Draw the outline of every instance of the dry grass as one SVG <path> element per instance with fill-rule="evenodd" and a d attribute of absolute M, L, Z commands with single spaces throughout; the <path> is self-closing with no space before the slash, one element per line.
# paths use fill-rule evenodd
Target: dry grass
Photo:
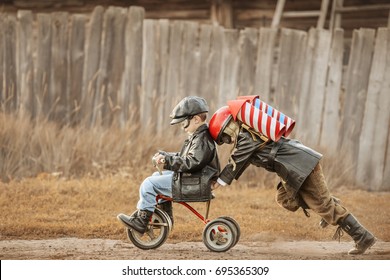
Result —
<path fill-rule="evenodd" d="M 1 239 L 39 239 L 64 237 L 126 239 L 123 227 L 116 219 L 116 215 L 121 212 L 131 213 L 134 209 L 138 198 L 138 185 L 142 178 L 128 174 L 127 176 L 118 175 L 100 179 L 85 178 L 72 180 L 53 178 L 50 175 L 16 181 L 0 185 L 0 227 Z M 242 240 L 261 240 L 265 241 L 306 239 L 313 240 L 329 240 L 335 228 L 331 227 L 324 230 L 318 228 L 319 218 L 313 214 L 311 218 L 306 218 L 302 212 L 291 213 L 277 206 L 274 200 L 274 189 L 263 187 L 248 187 L 249 183 L 243 184 L 237 182 L 232 186 L 225 189 L 217 189 L 216 194 L 217 198 L 212 201 L 210 219 L 225 215 L 233 217 L 239 222 L 242 230 Z M 335 192 L 366 227 L 370 229 L 382 240 L 390 241 L 390 211 L 388 202 L 390 197 L 390 193 L 371 193 L 364 191 L 342 188 Z M 170 242 L 201 240 L 203 225 L 199 219 L 181 205 L 174 203 L 175 227 L 170 238 Z M 205 202 L 191 204 L 203 214 L 205 210 Z M 152 172 L 151 168 L 145 167 L 145 170 Z"/>
<path fill-rule="evenodd" d="M 34 122 L 24 119 L 19 119 L 1 114 L 0 119 L 0 173 L 4 183 L 0 183 L 0 239 L 38 239 L 64 237 L 125 239 L 124 228 L 116 219 L 116 215 L 121 212 L 129 213 L 134 211 L 138 196 L 138 188 L 143 179 L 154 171 L 149 158 L 159 149 L 163 148 L 170 151 L 179 149 L 184 137 L 173 130 L 168 134 L 176 137 L 160 137 L 139 133 L 137 127 L 131 125 L 121 130 L 114 127 L 105 128 L 61 127 L 43 120 Z M 231 187 L 215 191 L 217 198 L 212 202 L 210 218 L 227 215 L 235 218 L 241 226 L 243 240 L 260 240 L 271 241 L 281 239 L 288 240 L 292 239 L 329 240 L 335 228 L 331 227 L 324 230 L 318 228 L 319 219 L 314 213 L 310 219 L 306 218 L 302 212 L 292 213 L 277 206 L 274 200 L 276 177 L 251 166 L 239 182 L 235 182 Z M 366 227 L 370 229 L 382 240 L 390 241 L 390 208 L 389 203 L 390 193 L 369 192 L 345 187 L 335 187 L 331 185 L 331 189 Z M 201 240 L 203 223 L 181 205 L 174 204 L 175 226 L 169 242 Z M 220 147 L 222 163 L 226 162 L 229 147 Z M 195 208 L 204 214 L 205 203 L 194 203 Z M 342 181 L 342 174 L 331 179 L 339 185 Z"/>

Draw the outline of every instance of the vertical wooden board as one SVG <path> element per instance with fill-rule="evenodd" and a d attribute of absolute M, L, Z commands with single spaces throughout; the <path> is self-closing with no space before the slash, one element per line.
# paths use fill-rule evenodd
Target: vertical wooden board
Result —
<path fill-rule="evenodd" d="M 280 108 L 281 110 L 292 118 L 296 120 L 298 116 L 299 109 L 299 100 L 301 99 L 302 85 L 302 81 L 305 74 L 303 70 L 306 60 L 306 51 L 308 38 L 306 32 L 298 31 L 294 31 L 293 35 L 292 56 L 290 60 L 290 75 L 289 94 L 284 98 Z M 303 123 L 299 125 L 305 126 L 305 124 Z"/>
<path fill-rule="evenodd" d="M 145 20 L 143 24 L 144 28 L 143 33 L 143 48 L 142 55 L 143 53 L 142 66 L 142 87 L 140 99 L 140 120 L 142 124 L 148 124 L 149 128 L 153 123 L 153 129 L 154 127 L 153 122 L 156 120 L 155 109 L 153 105 L 156 97 L 156 93 L 158 84 L 158 75 L 159 67 L 157 58 L 158 48 L 158 40 L 156 32 L 156 26 L 157 24 L 155 20 Z"/>
<path fill-rule="evenodd" d="M 179 93 L 180 99 L 186 96 L 190 96 L 197 95 L 197 86 L 199 82 L 200 59 L 199 44 L 198 45 L 199 37 L 199 24 L 195 22 L 184 22 L 184 27 L 182 47 L 182 56 L 180 66 L 180 74 Z"/>
<path fill-rule="evenodd" d="M 385 167 L 387 138 L 389 134 L 390 112 L 389 110 L 390 106 L 390 53 L 389 32 L 387 28 L 379 28 L 375 42 L 375 46 L 367 93 L 367 97 L 365 106 L 364 117 L 360 136 L 356 178 L 359 185 L 371 190 L 381 190 L 381 186 L 383 179 L 383 171 Z"/>
<path fill-rule="evenodd" d="M 240 63 L 239 61 L 238 83 L 239 95 L 250 95 L 254 94 L 255 73 L 256 69 L 256 60 L 258 40 L 258 30 L 254 28 L 246 28 L 240 31 L 239 36 L 239 55 Z"/>
<path fill-rule="evenodd" d="M 3 82 L 3 92 L 4 90 L 3 99 L 3 105 L 7 111 L 13 111 L 17 109 L 19 100 L 17 94 L 17 73 L 16 50 L 16 41 L 17 25 L 16 16 L 11 14 L 7 14 L 3 20 L 4 24 L 3 28 L 4 40 L 4 51 L 3 56 L 4 61 Z"/>
<path fill-rule="evenodd" d="M 18 81 L 19 79 L 18 95 L 20 99 L 20 115 L 30 115 L 35 117 L 35 101 L 33 89 L 34 70 L 33 55 L 36 52 L 33 48 L 35 39 L 33 25 L 34 21 L 32 11 L 21 10 L 17 12 L 18 24 Z"/>
<path fill-rule="evenodd" d="M 86 124 L 86 125 L 91 126 L 95 123 L 98 117 L 100 102 L 100 92 L 97 81 L 100 74 L 99 67 L 100 69 L 101 46 L 103 19 L 104 8 L 100 6 L 96 6 L 90 16 L 90 19 L 86 31 L 85 54 L 85 59 L 83 75 L 83 85 L 82 94 L 81 113 Z"/>
<path fill-rule="evenodd" d="M 380 121 L 376 122 L 376 141 L 377 147 L 381 147 L 382 151 L 378 148 L 372 156 L 373 160 L 373 163 L 375 163 L 374 158 L 379 160 L 383 158 L 383 170 L 385 170 L 386 162 L 386 151 L 388 152 L 389 148 L 387 139 L 390 137 L 390 73 L 390 29 L 388 26 L 387 31 L 387 46 L 386 65 L 384 77 L 381 89 L 380 96 L 378 112 L 378 118 Z M 390 180 L 386 179 L 387 174 L 379 168 L 375 170 L 373 180 L 373 184 L 375 188 L 382 191 L 386 191 L 390 190 Z"/>
<path fill-rule="evenodd" d="M 36 48 L 37 50 L 37 54 L 34 73 L 34 94 L 37 102 L 36 111 L 37 115 L 41 115 L 44 117 L 48 117 L 49 111 L 50 113 L 51 103 L 48 95 L 50 78 L 51 68 L 51 55 L 52 51 L 51 44 L 52 39 L 51 28 L 51 21 L 52 19 L 50 14 L 37 14 L 37 44 Z"/>
<path fill-rule="evenodd" d="M 309 108 L 310 99 L 311 97 L 310 92 L 311 74 L 314 57 L 315 49 L 315 40 L 316 38 L 315 33 L 315 29 L 310 29 L 309 31 L 305 49 L 305 57 L 303 62 L 302 60 L 303 68 L 303 72 L 301 84 L 301 91 L 299 99 L 299 105 L 298 114 L 296 120 L 297 124 L 295 130 L 299 134 L 299 138 L 306 143 L 311 140 L 311 136 L 310 129 L 306 123 L 310 116 L 311 112 L 314 108 Z"/>
<path fill-rule="evenodd" d="M 125 31 L 127 11 L 128 9 L 110 6 L 104 13 L 103 22 L 103 33 L 101 55 L 101 65 L 100 70 L 102 75 L 98 77 L 98 87 L 101 91 L 102 111 L 102 118 L 103 124 L 108 125 L 114 122 L 119 125 L 118 117 L 119 118 L 121 108 L 118 99 L 118 93 L 120 90 L 125 62 L 124 56 L 125 52 Z"/>
<path fill-rule="evenodd" d="M 273 102 L 267 101 L 270 103 L 277 109 L 294 119 L 296 119 L 298 114 L 297 113 L 299 106 L 299 99 L 301 95 L 302 88 L 301 87 L 304 71 L 302 71 L 304 65 L 307 36 L 305 32 L 288 29 L 282 29 L 280 41 L 280 51 L 277 69 L 278 69 L 277 78 L 277 82 Z"/>
<path fill-rule="evenodd" d="M 212 25 L 202 24 L 200 25 L 199 44 L 199 48 L 200 64 L 199 68 L 200 70 L 198 88 L 198 95 L 205 98 L 209 99 L 210 92 L 211 92 L 210 88 L 210 83 L 208 79 L 209 73 L 209 66 L 208 62 L 211 55 L 211 51 L 212 33 L 213 28 Z"/>
<path fill-rule="evenodd" d="M 387 143 L 386 148 L 387 146 L 386 153 L 385 164 L 383 172 L 383 177 L 381 186 L 381 190 L 384 191 L 390 191 L 390 147 L 390 124 L 389 122 L 388 128 Z"/>
<path fill-rule="evenodd" d="M 359 142 L 366 98 L 368 85 L 368 81 L 371 64 L 374 42 L 375 30 L 369 29 L 360 29 L 359 31 L 355 31 L 353 37 L 350 57 L 347 72 L 344 105 L 342 109 L 342 121 L 340 131 L 340 136 L 339 140 L 340 144 L 340 151 L 345 155 L 346 163 L 351 166 L 349 176 L 355 176 L 358 152 L 359 152 Z"/>
<path fill-rule="evenodd" d="M 119 99 L 119 104 L 121 108 L 121 116 L 120 121 L 122 125 L 130 119 L 130 118 L 135 121 L 138 120 L 138 114 L 134 113 L 140 106 L 140 93 L 142 74 L 143 43 L 143 33 L 144 9 L 140 7 L 130 7 L 127 16 L 127 22 L 125 32 L 125 62 Z"/>
<path fill-rule="evenodd" d="M 227 99 L 221 99 L 219 95 L 220 88 L 221 82 L 222 53 L 224 36 L 224 29 L 219 26 L 213 26 L 212 30 L 210 46 L 210 53 L 207 62 L 208 72 L 207 70 L 208 75 L 204 81 L 208 86 L 208 95 L 209 93 L 208 101 L 210 105 L 210 110 L 213 112 L 220 107 L 226 104 Z"/>
<path fill-rule="evenodd" d="M 87 17 L 84 15 L 78 15 L 76 14 L 71 16 L 71 26 L 69 34 L 69 75 L 68 90 L 69 104 L 68 108 L 70 115 L 70 120 L 71 124 L 75 124 L 81 122 L 81 113 L 80 108 L 82 100 L 83 80 L 83 75 L 85 56 L 85 45 Z"/>
<path fill-rule="evenodd" d="M 310 118 L 306 119 L 305 125 L 309 127 L 311 138 L 310 144 L 318 147 L 320 138 L 322 121 L 323 109 L 325 97 L 325 89 L 328 66 L 328 62 L 330 50 L 331 34 L 328 30 L 316 29 L 315 32 L 316 41 L 312 66 L 309 93 L 310 98 L 308 105 L 310 112 Z"/>
<path fill-rule="evenodd" d="M 257 46 L 257 51 L 256 66 L 254 82 L 254 94 L 260 95 L 263 100 L 271 101 L 272 83 L 272 78 L 274 63 L 275 49 L 275 45 L 277 34 L 278 29 L 274 28 L 260 28 L 259 33 L 259 38 Z"/>
<path fill-rule="evenodd" d="M 170 28 L 169 51 L 168 69 L 167 76 L 167 109 L 170 113 L 174 106 L 180 99 L 180 93 L 179 89 L 180 81 L 180 68 L 182 55 L 181 54 L 184 23 L 180 21 L 173 21 Z"/>
<path fill-rule="evenodd" d="M 158 25 L 156 27 L 156 37 L 157 35 L 159 49 L 158 50 L 158 69 L 159 67 L 158 76 L 157 103 L 157 113 L 158 111 L 157 123 L 158 131 L 162 134 L 169 125 L 169 115 L 172 109 L 173 108 L 168 107 L 168 98 L 169 92 L 167 92 L 167 72 L 168 74 L 169 48 L 170 24 L 168 20 L 163 19 L 158 21 Z"/>
<path fill-rule="evenodd" d="M 5 14 L 1 12 L 0 13 L 0 109 L 4 110 L 3 106 L 5 98 L 4 81 L 4 59 L 5 47 L 4 40 L 5 36 L 4 31 L 4 22 Z"/>
<path fill-rule="evenodd" d="M 338 150 L 337 144 L 339 135 L 340 117 L 339 113 L 340 109 L 340 96 L 342 75 L 344 43 L 344 31 L 341 29 L 336 29 L 333 34 L 331 49 L 328 65 L 329 66 L 325 97 L 324 104 L 324 108 L 320 146 L 331 154 L 335 154 Z"/>
<path fill-rule="evenodd" d="M 238 94 L 238 86 L 237 84 L 238 80 L 239 58 L 239 46 L 238 42 L 239 34 L 238 30 L 234 30 L 226 29 L 224 32 L 224 37 L 223 37 L 221 70 L 220 75 L 221 75 L 220 82 L 219 94 L 219 98 L 225 105 L 227 100 L 235 99 Z"/>
<path fill-rule="evenodd" d="M 68 83 L 68 13 L 62 12 L 58 12 L 52 14 L 51 31 L 52 35 L 51 48 L 51 65 L 49 89 L 48 95 L 50 104 L 50 118 L 62 122 L 62 121 L 67 122 L 69 119 L 69 100 L 67 87 Z"/>

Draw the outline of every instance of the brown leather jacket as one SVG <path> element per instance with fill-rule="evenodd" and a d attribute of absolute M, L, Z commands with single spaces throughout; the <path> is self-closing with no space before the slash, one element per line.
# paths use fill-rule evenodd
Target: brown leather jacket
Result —
<path fill-rule="evenodd" d="M 232 159 L 235 163 L 235 170 L 233 163 L 228 163 L 219 176 L 223 181 L 230 185 L 233 179 L 238 179 L 250 164 L 264 168 L 271 172 L 276 172 L 282 180 L 286 182 L 288 186 L 292 188 L 291 191 L 295 195 L 307 177 L 313 170 L 323 155 L 305 146 L 298 141 L 293 139 L 282 138 L 277 142 L 271 141 L 262 148 L 261 147 L 264 142 L 259 136 L 252 134 L 245 129 L 241 129 L 237 141 L 236 149 L 232 155 Z"/>

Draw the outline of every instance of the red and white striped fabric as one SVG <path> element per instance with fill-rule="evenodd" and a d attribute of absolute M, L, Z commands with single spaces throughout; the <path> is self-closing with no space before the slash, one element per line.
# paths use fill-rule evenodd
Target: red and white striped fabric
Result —
<path fill-rule="evenodd" d="M 258 95 L 255 95 L 251 96 L 238 96 L 237 99 L 240 100 L 245 100 L 251 103 L 254 107 L 259 109 L 278 121 L 282 123 L 286 126 L 285 132 L 284 132 L 283 136 L 287 137 L 292 131 L 295 125 L 295 120 L 292 119 L 261 100 L 260 99 Z"/>
<path fill-rule="evenodd" d="M 274 141 L 278 141 L 282 137 L 285 132 L 285 125 L 277 120 L 278 119 L 273 118 L 251 104 L 245 101 L 235 117 L 244 123 L 250 126 L 256 131 L 261 133 Z M 230 108 L 231 102 L 228 102 Z"/>

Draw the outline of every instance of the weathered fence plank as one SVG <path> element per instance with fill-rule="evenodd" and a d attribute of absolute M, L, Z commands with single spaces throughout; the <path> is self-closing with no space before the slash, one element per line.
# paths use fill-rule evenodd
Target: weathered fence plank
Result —
<path fill-rule="evenodd" d="M 275 46 L 278 30 L 277 28 L 260 28 L 259 33 L 259 37 L 257 49 L 257 55 L 255 73 L 254 89 L 254 93 L 260 95 L 261 99 L 266 100 L 269 102 L 271 101 L 272 85 L 272 80 L 274 68 L 275 50 Z"/>
<path fill-rule="evenodd" d="M 387 147 L 390 147 L 390 135 L 388 135 L 387 138 L 387 145 L 385 146 L 388 148 L 384 151 L 386 151 L 385 168 L 384 166 L 383 178 L 382 183 L 380 189 L 382 191 L 390 191 L 390 149 Z M 389 125 L 389 133 L 390 131 L 390 123 Z"/>
<path fill-rule="evenodd" d="M 200 73 L 200 81 L 199 85 L 200 89 L 200 95 L 206 98 L 211 111 L 214 111 L 227 102 L 219 99 L 219 91 L 221 75 L 220 75 L 222 52 L 223 28 L 219 26 L 203 25 L 201 26 L 200 43 L 200 54 L 201 58 Z"/>
<path fill-rule="evenodd" d="M 183 34 L 182 49 L 180 63 L 180 70 L 179 97 L 180 99 L 186 96 L 190 96 L 197 95 L 200 71 L 200 60 L 198 42 L 198 36 L 199 24 L 196 22 L 185 22 L 183 27 L 185 31 Z"/>
<path fill-rule="evenodd" d="M 121 108 L 120 113 L 120 122 L 122 126 L 131 118 L 132 120 L 137 121 L 135 117 L 139 114 L 132 114 L 136 109 L 140 107 L 140 95 L 142 71 L 143 45 L 143 29 L 144 9 L 139 7 L 130 7 L 127 16 L 127 22 L 125 32 L 125 47 L 124 51 L 125 55 L 125 61 L 124 70 L 121 79 L 121 89 L 119 92 L 119 103 Z"/>
<path fill-rule="evenodd" d="M 237 83 L 239 90 L 239 95 L 249 95 L 254 94 L 254 88 L 256 68 L 256 60 L 258 40 L 258 29 L 250 28 L 246 28 L 240 32 L 239 44 L 240 48 L 239 61 L 238 83 Z"/>
<path fill-rule="evenodd" d="M 159 51 L 158 33 L 159 23 L 153 20 L 144 20 L 143 39 L 143 53 L 142 68 L 143 72 L 142 79 L 142 89 L 140 99 L 140 122 L 150 127 L 151 123 L 157 120 L 158 116 L 154 104 L 157 97 L 157 92 L 159 89 L 159 76 L 158 76 L 161 66 L 157 58 Z"/>
<path fill-rule="evenodd" d="M 79 123 L 82 119 L 81 110 L 82 94 L 81 94 L 83 86 L 83 75 L 85 55 L 84 48 L 85 42 L 87 17 L 84 15 L 71 15 L 71 27 L 69 37 L 69 73 L 68 94 L 69 102 L 68 106 L 70 122 L 71 124 L 75 124 Z"/>
<path fill-rule="evenodd" d="M 169 112 L 168 115 L 170 114 L 170 109 L 172 110 L 175 103 L 179 101 L 180 91 L 180 59 L 182 58 L 181 49 L 183 35 L 184 23 L 179 21 L 174 21 L 170 29 L 169 48 L 168 70 L 167 75 L 167 101 L 166 105 Z"/>
<path fill-rule="evenodd" d="M 379 28 L 375 42 L 375 48 L 369 80 L 369 84 L 368 89 L 363 122 L 360 136 L 356 178 L 363 184 L 367 185 L 367 189 L 378 190 L 382 184 L 386 155 L 380 147 L 386 147 L 389 133 L 390 113 L 390 55 L 390 46 L 388 29 L 384 28 Z"/>
<path fill-rule="evenodd" d="M 17 12 L 18 24 L 18 39 L 17 43 L 18 47 L 18 80 L 17 78 L 18 84 L 17 89 L 20 100 L 19 103 L 19 108 L 21 116 L 26 116 L 30 115 L 35 118 L 35 113 L 34 111 L 36 106 L 33 89 L 34 69 L 33 55 L 36 51 L 32 48 L 35 44 L 34 39 L 34 30 L 33 25 L 34 21 L 32 12 L 22 10 Z"/>
<path fill-rule="evenodd" d="M 339 142 L 340 150 L 343 154 L 350 171 L 350 173 L 345 175 L 353 178 L 356 172 L 356 166 L 359 149 L 359 141 L 361 130 L 368 85 L 369 73 L 370 73 L 372 56 L 374 43 L 375 30 L 369 29 L 361 29 L 357 31 L 354 31 L 350 58 L 346 75 L 345 96 L 343 107 L 341 109 L 343 113 L 343 117 L 341 121 L 340 135 Z"/>
<path fill-rule="evenodd" d="M 158 39 L 159 47 L 158 56 L 159 66 L 160 70 L 158 74 L 158 87 L 156 105 L 158 113 L 157 123 L 156 123 L 158 127 L 157 131 L 162 132 L 168 125 L 167 120 L 172 109 L 168 105 L 168 100 L 169 92 L 167 92 L 167 80 L 169 52 L 170 21 L 166 20 L 159 20 L 158 31 Z"/>
<path fill-rule="evenodd" d="M 37 115 L 47 117 L 52 107 L 52 103 L 48 95 L 50 78 L 51 66 L 51 43 L 52 39 L 51 30 L 51 14 L 38 14 L 37 17 L 37 53 L 35 68 L 34 92 L 36 99 L 37 103 L 37 107 L 36 109 Z"/>
<path fill-rule="evenodd" d="M 200 82 L 198 84 L 198 91 L 197 95 L 202 97 L 206 97 L 210 96 L 211 88 L 208 79 L 209 64 L 208 63 L 211 52 L 212 34 L 212 25 L 201 24 L 199 34 L 199 53 L 200 59 L 199 78 Z"/>
<path fill-rule="evenodd" d="M 299 104 L 299 99 L 304 91 L 302 87 L 302 83 L 304 75 L 303 67 L 306 60 L 305 55 L 307 40 L 307 36 L 306 32 L 289 29 L 281 29 L 280 48 L 280 52 L 278 62 L 276 86 L 273 101 L 273 105 L 279 110 L 283 112 L 292 118 L 297 120 Z M 304 122 L 299 124 L 299 126 L 304 127 L 305 126 Z"/>
<path fill-rule="evenodd" d="M 82 95 L 81 112 L 86 125 L 93 126 L 96 121 L 98 113 L 98 109 L 101 105 L 101 102 L 98 97 L 99 90 L 97 81 L 99 73 L 101 46 L 103 20 L 104 8 L 98 5 L 93 11 L 90 17 L 89 23 L 87 26 L 85 48 L 85 60 L 83 72 L 83 88 L 81 94 Z"/>
<path fill-rule="evenodd" d="M 49 89 L 48 93 L 51 106 L 50 119 L 53 119 L 57 121 L 62 121 L 69 122 L 69 106 L 68 108 L 69 100 L 67 88 L 68 84 L 68 13 L 59 12 L 52 15 L 51 28 L 52 39 L 51 44 L 51 65 Z"/>
<path fill-rule="evenodd" d="M 322 149 L 332 154 L 337 153 L 338 149 L 337 145 L 339 136 L 340 114 L 340 95 L 342 75 L 342 68 L 344 41 L 344 31 L 341 29 L 336 29 L 333 34 L 332 42 L 328 66 L 329 66 L 324 104 L 324 111 L 323 115 L 321 136 L 319 145 L 320 145 Z"/>
<path fill-rule="evenodd" d="M 219 94 L 219 98 L 223 104 L 226 104 L 226 100 L 235 99 L 238 93 L 238 89 L 237 80 L 239 64 L 239 48 L 238 44 L 239 32 L 236 30 L 226 30 L 222 33 L 224 34 L 223 39 L 220 76 L 221 75 L 220 81 Z"/>
<path fill-rule="evenodd" d="M 3 79 L 4 73 L 4 48 L 5 50 L 4 43 L 4 24 L 5 14 L 0 12 L 0 107 L 3 111 L 5 108 L 3 107 L 4 103 L 5 96 L 4 83 L 4 77 Z"/>
<path fill-rule="evenodd" d="M 3 33 L 4 45 L 3 59 L 4 63 L 3 78 L 3 105 L 7 111 L 12 111 L 16 110 L 18 106 L 17 85 L 17 73 L 16 50 L 16 43 L 17 25 L 16 16 L 12 14 L 7 14 L 3 20 Z"/>
<path fill-rule="evenodd" d="M 331 39 L 331 33 L 327 30 L 317 29 L 313 29 L 309 36 L 313 36 L 314 45 L 312 62 L 308 69 L 303 72 L 310 73 L 308 92 L 305 102 L 301 96 L 301 100 L 305 103 L 305 115 L 306 117 L 302 123 L 306 126 L 307 143 L 312 146 L 318 146 L 321 132 L 323 108 L 325 97 L 325 85 L 328 67 L 329 54 Z"/>
<path fill-rule="evenodd" d="M 124 55 L 125 53 L 125 34 L 124 32 L 126 24 L 127 9 L 111 6 L 105 12 L 103 17 L 102 46 L 100 60 L 100 74 L 98 77 L 98 89 L 100 90 L 98 98 L 102 101 L 101 115 L 103 124 L 108 125 L 114 122 L 119 124 L 119 113 L 121 109 L 118 100 L 118 95 L 121 85 L 122 74 L 124 69 L 125 63 Z"/>

